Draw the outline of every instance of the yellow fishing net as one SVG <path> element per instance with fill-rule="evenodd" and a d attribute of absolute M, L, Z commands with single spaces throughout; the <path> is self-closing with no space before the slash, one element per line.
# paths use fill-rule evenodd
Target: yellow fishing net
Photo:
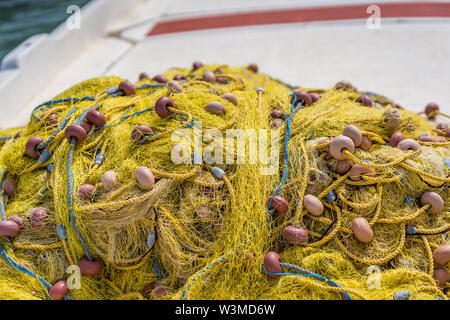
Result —
<path fill-rule="evenodd" d="M 206 65 L 195 70 L 171 68 L 164 75 L 171 80 L 175 74 L 187 75 L 187 80 L 179 82 L 184 91 L 179 92 L 147 78 L 136 83 L 136 93 L 128 96 L 111 94 L 123 79 L 114 76 L 91 79 L 78 84 L 55 97 L 52 102 L 35 109 L 26 127 L 1 130 L 2 141 L 0 161 L 3 180 L 12 178 L 18 187 L 14 195 L 2 197 L 5 217 L 20 216 L 25 221 L 15 237 L 1 239 L 0 278 L 0 295 L 2 299 L 49 299 L 51 286 L 62 279 L 71 285 L 79 261 L 87 255 L 80 234 L 93 259 L 102 264 L 101 274 L 93 276 L 80 275 L 80 287 L 70 286 L 66 298 L 83 299 L 341 299 L 345 294 L 353 299 L 392 299 L 396 292 L 408 290 L 411 299 L 449 299 L 448 282 L 439 284 L 432 278 L 435 270 L 433 251 L 449 243 L 448 232 L 450 226 L 449 167 L 450 141 L 422 142 L 419 151 L 404 151 L 388 145 L 393 130 L 387 129 L 385 111 L 392 107 L 384 97 L 373 95 L 374 106 L 368 108 L 355 100 L 362 94 L 352 90 L 301 88 L 306 92 L 320 94 L 319 100 L 298 110 L 291 104 L 292 89 L 284 83 L 244 67 L 236 68 L 225 65 Z M 225 141 L 227 129 L 255 129 L 259 139 L 268 141 L 267 161 L 275 149 L 279 154 L 274 174 L 263 171 L 271 161 L 216 164 L 199 163 L 175 164 L 171 158 L 174 145 L 173 133 L 183 128 L 193 137 L 195 125 L 201 122 L 202 148 L 217 147 L 232 160 L 240 156 L 237 146 Z M 351 163 L 375 169 L 375 173 L 356 182 L 346 174 L 335 173 L 336 160 L 317 150 L 330 145 L 322 140 L 339 136 L 347 125 L 354 125 L 373 143 L 370 149 L 344 153 Z M 92 129 L 86 140 L 73 146 L 65 137 L 65 130 L 55 131 L 65 119 L 67 127 L 82 119 L 89 108 L 95 108 L 107 117 L 105 127 Z M 444 131 L 435 129 L 435 123 L 406 109 L 398 109 L 401 122 L 399 129 L 406 138 L 419 139 L 421 135 L 444 136 Z M 263 261 L 268 251 L 279 252 L 282 262 L 300 266 L 317 276 L 309 276 L 283 267 L 283 274 L 275 279 L 268 277 Z M 25 154 L 27 141 L 34 135 L 50 141 L 46 148 L 52 155 L 41 162 Z M 373 241 L 364 243 L 354 237 L 351 221 L 356 217 L 365 217 L 373 231 Z M 279 194 L 290 204 L 286 213 L 276 217 L 267 207 L 268 201 L 282 183 Z M 171 97 L 177 110 L 170 118 L 160 118 L 154 111 L 156 101 L 163 96 Z M 303 227 L 308 233 L 308 242 L 292 243 L 285 240 L 282 230 L 289 225 Z M 133 173 L 140 166 L 149 167 L 157 180 L 150 189 L 140 188 Z M 430 213 L 430 206 L 420 203 L 420 196 L 427 191 L 438 193 L 445 203 L 440 213 Z M 305 194 L 311 194 L 322 201 L 325 210 L 321 216 L 311 215 L 303 206 Z M 145 144 L 138 144 L 130 137 L 133 129 L 142 124 L 149 125 L 155 134 L 148 137 Z M 109 192 L 102 183 L 103 173 L 113 170 L 117 174 L 118 186 Z M 41 226 L 33 225 L 31 217 L 34 208 L 45 208 L 47 214 Z M 287 114 L 280 128 L 271 129 L 273 120 L 269 115 L 275 109 Z M 95 194 L 83 201 L 76 191 L 86 183 L 95 186 Z M 226 114 L 214 114 L 203 109 L 209 102 L 219 102 L 226 108 Z M 204 71 L 218 71 L 215 76 L 222 81 L 208 82 L 202 79 Z M 231 92 L 238 99 L 236 105 L 220 96 Z M 204 138 L 210 128 L 224 135 Z M 47 121 L 55 114 L 58 120 L 54 125 Z M 245 149 L 247 158 L 250 148 L 247 142 Z M 279 135 L 278 142 L 273 140 L 276 131 Z M 68 203 L 72 193 L 73 204 Z M 72 208 L 74 221 L 69 215 Z"/>

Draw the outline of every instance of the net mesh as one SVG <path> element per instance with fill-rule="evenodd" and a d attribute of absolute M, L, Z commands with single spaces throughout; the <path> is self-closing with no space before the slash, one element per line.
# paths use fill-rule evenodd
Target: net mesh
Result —
<path fill-rule="evenodd" d="M 448 178 L 449 142 L 423 143 L 419 151 L 404 152 L 387 144 L 392 133 L 387 127 L 384 112 L 391 107 L 381 96 L 373 107 L 365 107 L 355 101 L 361 93 L 349 90 L 301 88 L 307 92 L 321 94 L 318 101 L 297 111 L 290 122 L 290 138 L 287 144 L 289 160 L 286 166 L 281 159 L 285 156 L 286 123 L 279 129 L 279 161 L 274 174 L 263 174 L 264 163 L 215 164 L 226 172 L 222 179 L 215 178 L 208 164 L 175 164 L 171 157 L 174 130 L 186 128 L 192 134 L 192 124 L 201 122 L 203 135 L 211 128 L 225 135 L 228 129 L 267 129 L 265 136 L 271 147 L 271 111 L 278 109 L 290 115 L 292 88 L 277 80 L 246 68 L 223 65 L 207 65 L 196 70 L 171 68 L 164 75 L 170 79 L 181 72 L 189 79 L 180 83 L 184 91 L 176 94 L 166 86 L 141 88 L 132 96 L 112 96 L 105 93 L 108 88 L 117 86 L 123 79 L 113 76 L 96 78 L 81 82 L 53 99 L 93 96 L 93 100 L 73 100 L 38 107 L 26 127 L 0 130 L 0 136 L 13 136 L 20 131 L 20 136 L 2 142 L 0 165 L 17 184 L 17 192 L 5 201 L 6 218 L 17 214 L 24 218 L 24 225 L 13 239 L 1 239 L 1 245 L 10 259 L 31 270 L 51 284 L 69 277 L 68 268 L 85 256 L 85 251 L 70 221 L 67 179 L 70 173 L 73 186 L 73 210 L 77 225 L 94 259 L 102 262 L 102 273 L 93 277 L 81 276 L 81 288 L 68 290 L 74 299 L 340 299 L 343 291 L 355 299 L 392 299 L 393 294 L 401 290 L 409 290 L 413 299 L 448 299 L 448 283 L 439 288 L 432 276 L 435 268 L 431 251 L 449 242 L 448 231 L 450 224 Z M 106 127 L 93 131 L 84 142 L 75 146 L 72 159 L 71 172 L 67 170 L 70 144 L 61 130 L 47 148 L 53 153 L 48 161 L 40 163 L 25 154 L 25 144 L 31 136 L 38 136 L 46 140 L 53 135 L 58 125 L 44 125 L 51 114 L 57 115 L 60 123 L 67 116 L 68 125 L 74 124 L 85 109 L 95 107 L 107 117 Z M 355 125 L 373 142 L 368 152 L 358 148 L 347 156 L 351 162 L 373 167 L 376 173 L 357 182 L 335 172 L 336 161 L 317 151 L 322 139 L 338 136 L 347 125 Z M 16 270 L 6 258 L 0 260 L 0 294 L 3 299 L 48 299 L 48 289 L 37 278 Z M 270 279 L 263 268 L 264 255 L 269 251 L 279 252 L 282 261 L 297 265 L 339 284 L 336 288 L 314 278 L 289 272 L 277 279 Z M 402 119 L 399 129 L 407 138 L 418 139 L 421 134 L 436 135 L 435 125 L 425 118 L 405 109 L 398 109 Z M 285 167 L 288 171 L 281 193 L 290 206 L 286 214 L 276 217 L 267 211 L 267 200 L 281 182 Z M 374 231 L 374 240 L 363 244 L 353 235 L 351 224 L 355 217 L 365 217 Z M 289 225 L 305 227 L 309 236 L 307 244 L 291 244 L 283 238 L 283 228 Z M 432 213 L 418 201 L 425 191 L 437 192 L 445 202 L 441 213 Z M 177 114 L 163 120 L 154 111 L 155 101 L 166 95 L 175 102 Z M 155 174 L 156 182 L 150 190 L 141 188 L 135 180 L 134 170 L 145 165 Z M 138 145 L 130 139 L 132 130 L 140 124 L 147 124 L 157 134 L 148 138 L 149 143 Z M 314 194 L 325 206 L 324 214 L 317 217 L 308 213 L 302 204 L 306 194 Z M 217 147 L 234 160 L 240 155 L 236 146 L 231 146 L 216 137 L 215 143 L 203 138 L 203 149 Z M 108 192 L 102 184 L 102 175 L 110 169 L 118 175 L 119 188 Z M 42 227 L 32 227 L 31 212 L 36 207 L 47 209 L 48 214 Z M 83 183 L 96 186 L 95 195 L 84 201 L 77 196 L 77 190 Z M 203 72 L 223 69 L 222 84 L 202 81 Z M 226 108 L 226 115 L 216 115 L 205 111 L 204 106 L 217 100 Z M 233 93 L 238 99 L 237 106 L 219 96 L 225 93 Z M 374 269 L 378 270 L 378 288 L 369 285 Z M 64 227 L 68 237 L 60 239 L 57 234 L 57 224 Z M 325 197 L 333 189 L 337 199 L 330 203 Z M 103 164 L 95 163 L 99 152 L 105 155 Z M 155 84 L 153 80 L 145 79 L 134 85 Z M 406 234 L 409 226 L 416 227 L 416 235 Z M 148 244 L 151 234 L 157 234 L 155 243 Z M 50 163 L 54 167 L 50 174 L 47 168 Z"/>

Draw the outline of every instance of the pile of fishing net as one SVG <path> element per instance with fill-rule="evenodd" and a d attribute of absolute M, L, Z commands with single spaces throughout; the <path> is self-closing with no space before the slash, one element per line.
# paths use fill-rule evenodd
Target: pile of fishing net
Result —
<path fill-rule="evenodd" d="M 370 92 L 359 92 L 349 81 L 342 81 L 328 89 L 295 88 L 258 72 L 256 64 L 237 68 L 224 65 L 203 65 L 197 62 L 189 69 L 173 68 L 151 79 L 144 73 L 135 84 L 115 76 L 94 78 L 75 85 L 50 101 L 35 108 L 26 127 L 1 130 L 1 137 L 0 258 L 0 297 L 6 299 L 449 299 L 450 200 L 449 193 L 450 146 L 448 125 L 437 121 L 446 117 L 436 104 L 429 104 L 423 115 L 410 112 L 387 98 Z M 226 136 L 239 133 L 235 139 Z"/>

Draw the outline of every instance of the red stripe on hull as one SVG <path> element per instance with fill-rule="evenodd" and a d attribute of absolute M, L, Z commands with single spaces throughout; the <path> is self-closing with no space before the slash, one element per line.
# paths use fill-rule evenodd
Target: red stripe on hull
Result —
<path fill-rule="evenodd" d="M 147 36 L 211 29 L 237 27 L 276 24 L 308 22 L 327 21 L 334 21 L 356 19 L 367 19 L 371 14 L 367 13 L 367 9 L 370 4 L 358 5 L 324 6 L 323 7 L 282 9 L 266 11 L 259 11 L 224 14 L 174 20 L 170 20 L 159 22 L 148 32 Z M 381 18 L 410 18 L 417 17 L 450 18 L 450 3 L 444 3 L 430 2 L 428 3 L 377 3 L 381 10 Z"/>

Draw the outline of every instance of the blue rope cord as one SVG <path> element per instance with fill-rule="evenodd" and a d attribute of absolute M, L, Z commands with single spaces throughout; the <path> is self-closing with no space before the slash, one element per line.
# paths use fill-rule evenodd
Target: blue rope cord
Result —
<path fill-rule="evenodd" d="M 153 88 L 161 88 L 167 86 L 164 84 L 142 84 L 139 86 L 135 86 L 136 90 L 142 89 Z"/>
<path fill-rule="evenodd" d="M 159 278 L 163 278 L 162 272 L 160 268 L 157 260 L 155 258 L 152 262 L 152 266 L 153 270 L 157 275 Z"/>
<path fill-rule="evenodd" d="M 141 84 L 140 86 L 136 86 L 134 85 L 135 90 L 152 88 L 156 88 L 152 90 L 151 89 L 150 93 L 155 92 L 157 89 L 162 88 L 166 86 L 165 84 Z M 125 93 L 121 90 L 120 90 L 116 87 L 111 87 L 106 91 L 109 97 L 116 97 L 125 95 Z"/>
<path fill-rule="evenodd" d="M 44 142 L 38 145 L 37 148 L 38 149 L 46 149 L 50 143 L 54 140 L 59 133 L 60 132 L 65 128 L 68 122 L 68 118 L 69 118 L 76 112 L 77 108 L 73 108 L 65 117 L 58 127 L 51 136 L 51 137 Z"/>
<path fill-rule="evenodd" d="M 214 266 L 215 266 L 224 260 L 234 252 L 236 250 L 232 250 L 234 251 L 228 253 L 217 259 L 213 261 L 209 264 L 196 273 L 195 277 L 192 281 L 187 284 L 182 293 L 180 297 L 180 300 L 188 300 L 188 297 L 191 286 L 193 284 L 208 270 Z"/>
<path fill-rule="evenodd" d="M 4 198 L 3 191 L 1 191 L 0 196 L 0 210 L 1 218 L 3 221 L 6 220 L 6 216 L 4 204 Z"/>
<path fill-rule="evenodd" d="M 335 287 L 339 287 L 341 288 L 336 282 L 329 280 L 328 280 L 322 276 L 319 275 L 312 272 L 308 270 L 292 264 L 286 263 L 280 263 L 281 266 L 287 268 L 291 269 L 296 270 L 304 274 L 306 274 L 314 276 L 322 281 L 323 281 Z M 340 293 L 341 296 L 346 300 L 350 299 L 351 300 L 350 296 L 348 294 Z"/>
<path fill-rule="evenodd" d="M 151 137 L 160 134 L 158 133 L 154 133 L 149 135 L 139 143 L 137 144 L 140 145 L 142 144 Z M 183 117 L 189 118 L 189 116 L 181 113 L 175 113 L 168 119 L 172 119 L 175 115 L 185 116 Z M 193 118 L 193 122 L 189 125 L 184 128 L 190 128 L 194 125 L 196 121 L 195 117 L 191 117 Z M 185 123 L 186 122 L 182 121 L 181 124 Z"/>
<path fill-rule="evenodd" d="M 91 261 L 93 260 L 89 249 L 83 236 L 78 228 L 76 224 L 76 220 L 74 216 L 73 203 L 73 196 L 72 191 L 74 188 L 74 183 L 72 170 L 71 168 L 74 149 L 74 145 L 76 141 L 76 137 L 72 137 L 71 141 L 68 155 L 67 168 L 67 192 L 69 211 L 69 221 L 77 235 L 85 253 L 88 260 Z"/>
<path fill-rule="evenodd" d="M 115 127 L 121 123 L 125 120 L 133 116 L 147 112 L 154 111 L 155 111 L 155 108 L 146 109 L 141 111 L 136 112 L 132 114 L 128 115 L 128 113 L 135 105 L 133 104 L 127 109 L 121 119 L 117 123 L 110 125 L 101 127 L 97 127 L 88 134 L 88 137 L 92 135 L 96 131 L 102 129 Z M 154 133 L 149 135 L 138 144 L 139 145 L 140 145 L 151 137 L 160 134 L 158 133 Z M 185 114 L 181 113 L 175 113 L 168 119 L 172 119 L 175 115 L 179 115 L 184 117 L 189 118 L 189 116 Z M 191 117 L 193 118 L 193 122 L 186 127 L 187 128 L 192 128 L 196 121 L 195 117 Z M 161 87 L 161 85 L 156 85 L 148 84 L 149 86 L 156 87 Z M 182 124 L 185 122 L 183 121 L 180 123 Z M 82 114 L 79 119 L 84 115 Z"/>
<path fill-rule="evenodd" d="M 85 109 L 75 121 L 75 125 L 76 124 L 78 125 L 82 123 L 86 116 L 88 112 L 94 109 L 95 108 L 87 108 L 89 109 Z"/>
<path fill-rule="evenodd" d="M 4 221 L 7 219 L 5 210 L 4 195 L 3 185 L 8 173 L 6 169 L 4 169 L 1 174 L 0 187 L 0 213 L 2 221 Z M 4 237 L 6 243 L 10 245 L 10 238 L 7 236 Z M 7 201 L 7 195 L 6 197 L 6 203 Z"/>
<path fill-rule="evenodd" d="M 26 274 L 34 278 L 37 278 L 47 290 L 47 291 L 52 288 L 52 285 L 47 281 L 30 270 L 26 267 L 12 260 L 11 259 L 7 254 L 3 247 L 0 246 L 0 256 L 6 260 L 12 267 L 18 271 Z M 47 297 L 51 300 L 53 300 L 48 294 L 48 292 L 46 292 Z"/>
<path fill-rule="evenodd" d="M 36 199 L 38 199 L 45 194 L 48 190 L 47 184 L 46 184 L 42 187 L 41 188 L 35 198 Z"/>
<path fill-rule="evenodd" d="M 137 144 L 140 145 L 142 144 L 151 137 L 160 134 L 158 133 L 153 133 L 149 135 L 144 139 L 140 142 Z"/>
<path fill-rule="evenodd" d="M 298 276 L 313 277 L 334 287 L 342 288 L 340 285 L 333 281 L 325 278 L 324 277 L 317 274 L 311 272 L 305 269 L 296 266 L 294 266 L 301 270 L 305 273 L 283 273 L 285 272 L 279 273 L 274 273 L 269 271 L 264 268 L 262 268 L 263 271 L 269 274 L 276 275 L 289 275 Z M 352 299 L 348 293 L 340 292 L 341 297 L 345 300 L 352 300 Z M 285 265 L 289 265 L 290 264 L 283 264 Z M 281 265 L 283 265 L 282 262 Z"/>
<path fill-rule="evenodd" d="M 186 127 L 184 128 L 192 128 L 194 125 L 196 121 L 196 118 L 192 116 L 193 120 L 193 122 L 189 125 Z M 175 113 L 178 115 L 183 116 L 187 118 L 189 118 L 189 116 L 181 113 Z M 184 124 L 185 122 L 186 121 L 182 121 L 181 124 Z"/>
<path fill-rule="evenodd" d="M 72 190 L 76 189 L 75 188 L 75 179 L 73 173 L 73 171 L 70 167 L 70 171 L 72 182 Z"/>
<path fill-rule="evenodd" d="M 39 105 L 33 109 L 32 114 L 31 112 L 31 117 L 37 120 L 38 121 L 42 120 L 36 116 L 35 117 L 35 112 L 44 107 L 49 106 L 55 104 L 67 102 L 73 102 L 84 101 L 88 100 L 93 101 L 95 100 L 95 96 L 89 95 L 91 96 L 87 96 L 80 98 L 76 97 L 72 97 L 54 100 L 51 100 Z"/>
<path fill-rule="evenodd" d="M 0 187 L 0 210 L 1 218 L 2 220 L 6 220 L 6 216 L 4 204 L 4 196 L 3 185 L 7 175 L 7 171 L 8 170 L 4 169 L 1 174 Z"/>
<path fill-rule="evenodd" d="M 140 114 L 151 111 L 154 111 L 154 109 L 144 109 L 146 110 L 136 112 L 132 114 L 128 115 L 127 114 L 131 108 L 135 106 L 136 105 L 132 105 L 126 110 L 120 121 L 115 124 L 107 126 L 100 127 L 96 127 L 88 136 L 88 137 L 94 133 L 97 130 L 106 128 L 110 128 L 114 127 L 118 125 L 128 118 L 132 117 L 132 116 Z"/>
<path fill-rule="evenodd" d="M 288 149 L 288 144 L 291 134 L 291 129 L 290 125 L 294 115 L 302 106 L 301 101 L 299 102 L 300 106 L 294 109 L 295 101 L 296 103 L 297 99 L 296 95 L 293 94 L 289 95 L 294 98 L 290 108 L 291 112 L 292 113 L 288 116 L 287 121 L 285 132 L 284 151 L 285 151 L 284 162 L 283 174 L 282 179 L 280 183 L 274 191 L 271 197 L 268 205 L 268 209 L 269 209 L 276 194 L 281 194 L 281 191 L 282 187 L 286 180 L 288 173 L 289 156 Z"/>
<path fill-rule="evenodd" d="M 31 114 L 31 117 L 39 121 L 42 120 L 36 116 L 35 117 L 35 113 L 44 107 L 60 103 L 71 102 L 80 102 L 88 100 L 93 101 L 96 99 L 96 96 L 90 95 L 83 97 L 71 97 L 53 100 L 51 100 L 41 104 L 34 108 Z M 167 86 L 164 84 L 143 84 L 139 86 L 135 86 L 136 89 L 157 88 L 161 88 Z M 108 95 L 110 96 L 121 95 L 124 93 L 120 91 L 115 88 L 117 90 Z"/>

